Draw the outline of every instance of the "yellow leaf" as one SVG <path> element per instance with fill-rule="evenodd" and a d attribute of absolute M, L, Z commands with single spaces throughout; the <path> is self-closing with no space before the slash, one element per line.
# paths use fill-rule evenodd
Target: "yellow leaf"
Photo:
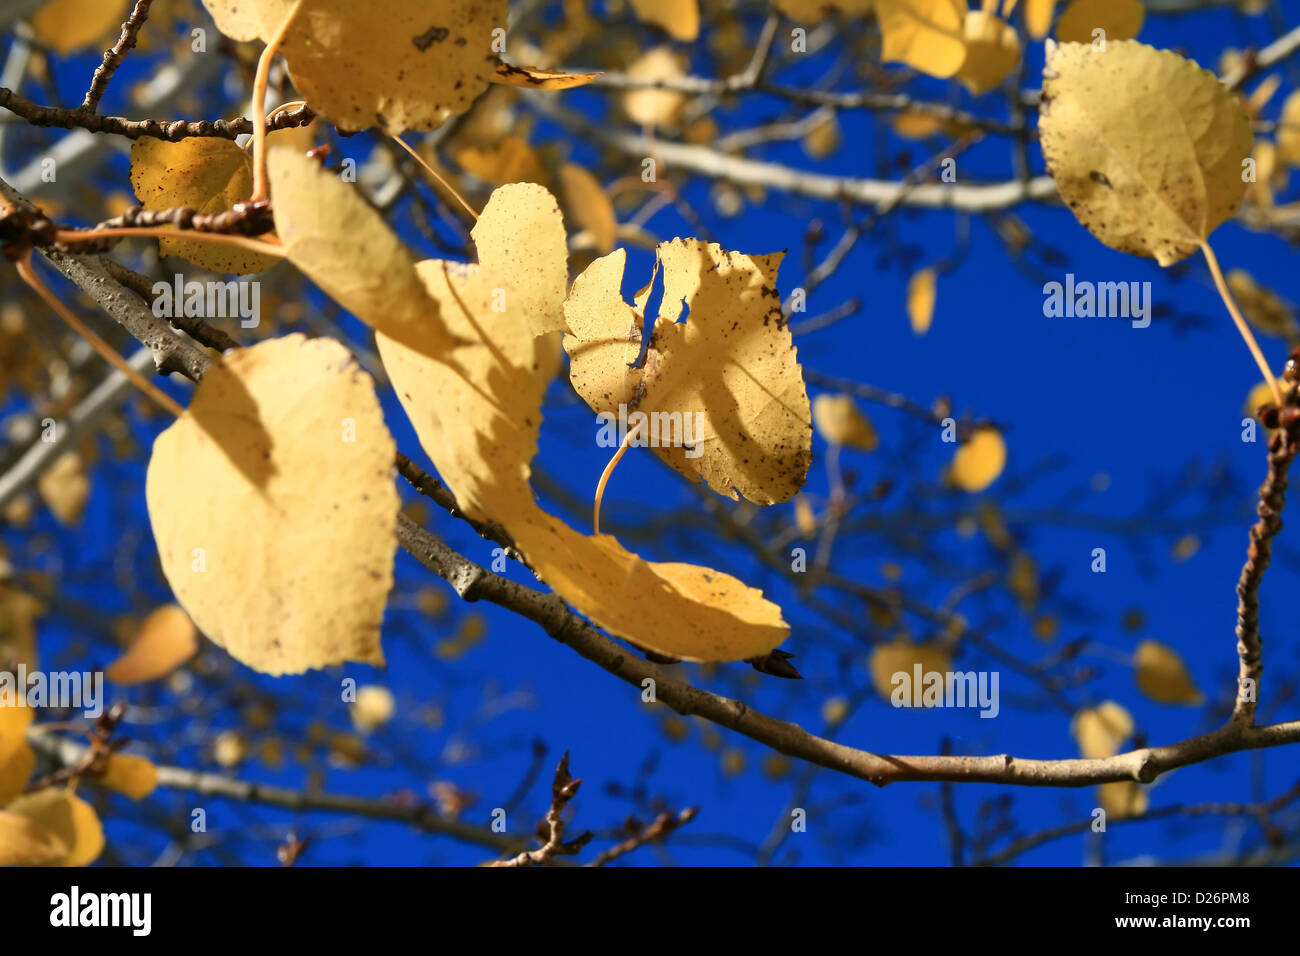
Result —
<path fill-rule="evenodd" d="M 134 800 L 138 801 L 150 795 L 158 786 L 158 771 L 154 764 L 145 758 L 130 754 L 114 753 L 109 756 L 105 768 L 98 781 L 102 786 L 125 795 Z"/>
<path fill-rule="evenodd" d="M 622 95 L 623 109 L 633 122 L 641 125 L 667 127 L 675 126 L 688 99 L 687 95 L 676 91 L 649 88 L 629 90 Z M 685 59 L 667 47 L 656 47 L 647 51 L 627 67 L 626 74 L 630 79 L 647 82 L 673 80 L 682 77 L 685 72 Z"/>
<path fill-rule="evenodd" d="M 517 66 L 498 59 L 492 79 L 495 82 L 520 88 L 558 91 L 584 86 L 601 74 L 599 72 L 575 74 L 554 70 Z"/>
<path fill-rule="evenodd" d="M 967 10 L 964 0 L 876 0 L 876 11 L 882 35 L 881 59 L 888 62 L 902 62 L 932 76 L 943 78 L 953 76 L 961 69 L 966 55 L 964 28 Z"/>
<path fill-rule="evenodd" d="M 1300 328 L 1292 311 L 1273 290 L 1259 285 L 1247 271 L 1242 269 L 1233 269 L 1228 272 L 1225 278 L 1230 291 L 1247 320 L 1256 328 L 1265 333 L 1289 339 L 1300 336 Z"/>
<path fill-rule="evenodd" d="M 795 21 L 807 24 L 818 23 L 834 12 L 839 12 L 849 16 L 862 15 L 870 12 L 876 0 L 773 0 L 774 6 L 783 13 Z M 654 0 L 640 0 L 640 2 L 654 2 Z"/>
<path fill-rule="evenodd" d="M 249 199 L 253 190 L 251 157 L 231 140 L 215 137 L 190 137 L 173 143 L 150 137 L 140 137 L 131 148 L 131 180 L 135 196 L 146 210 L 163 210 L 185 206 L 204 214 L 217 214 L 228 211 L 237 203 Z M 223 273 L 247 274 L 267 271 L 279 261 L 278 257 L 229 246 L 199 241 L 164 238 L 158 241 L 161 256 L 178 256 L 200 267 Z"/>
<path fill-rule="evenodd" d="M 0 699 L 0 807 L 4 805 L 24 790 L 35 764 L 35 756 L 26 738 L 27 729 L 33 723 L 33 709 L 24 704 Z"/>
<path fill-rule="evenodd" d="M 95 811 L 88 803 L 66 790 L 59 788 L 47 788 L 15 798 L 5 809 L 4 815 L 14 814 L 25 817 L 48 836 L 42 838 L 28 831 L 28 837 L 37 837 L 42 848 L 58 847 L 63 851 L 47 863 L 64 866 L 86 866 L 99 857 L 104 845 L 103 830 Z"/>
<path fill-rule="evenodd" d="M 803 486 L 811 461 L 811 416 L 802 373 L 775 283 L 782 254 L 744 255 L 695 239 L 677 239 L 658 245 L 658 263 L 663 272 L 663 297 L 642 367 L 628 368 L 638 358 L 649 285 L 636 298 L 636 309 L 624 302 L 621 291 L 626 255 L 623 249 L 595 261 L 575 280 L 564 309 L 571 334 L 564 339 L 573 387 L 598 414 L 625 415 L 631 430 L 635 412 L 648 416 L 642 428 L 658 456 L 692 481 L 702 477 L 715 492 L 765 505 L 789 500 Z M 690 314 L 681 322 L 684 306 Z"/>
<path fill-rule="evenodd" d="M 1200 550 L 1200 538 L 1192 533 L 1184 536 L 1177 540 L 1171 550 L 1171 557 L 1178 562 L 1186 561 L 1192 557 Z"/>
<path fill-rule="evenodd" d="M 968 441 L 959 445 L 950 468 L 950 479 L 959 489 L 973 493 L 983 491 L 999 477 L 1005 467 L 1007 451 L 1004 439 L 996 428 L 986 426 L 974 429 Z"/>
<path fill-rule="evenodd" d="M 129 11 L 129 0 L 50 0 L 31 17 L 30 25 L 36 40 L 62 56 L 90 46 L 102 48 L 112 43 Z"/>
<path fill-rule="evenodd" d="M 378 685 L 365 685 L 357 689 L 355 701 L 350 705 L 350 714 L 355 727 L 363 733 L 369 733 L 387 724 L 391 719 L 395 711 L 395 701 L 392 693 L 388 688 Z"/>
<path fill-rule="evenodd" d="M 1114 701 L 1105 701 L 1095 708 L 1084 708 L 1077 712 L 1072 721 L 1071 732 L 1079 747 L 1082 756 L 1088 758 L 1103 758 L 1115 755 L 1121 746 L 1134 732 L 1134 724 L 1132 718 L 1127 710 Z"/>
<path fill-rule="evenodd" d="M 834 154 L 840 148 L 842 140 L 839 124 L 833 113 L 829 113 L 813 125 L 803 139 L 803 147 L 809 157 L 815 159 L 824 159 Z"/>
<path fill-rule="evenodd" d="M 879 643 L 873 648 L 869 661 L 869 668 L 876 691 L 885 701 L 891 701 L 896 689 L 902 686 L 914 687 L 915 669 L 919 664 L 922 675 L 934 672 L 944 675 L 953 670 L 949 652 L 940 644 L 915 644 L 904 636 L 890 642 Z M 905 675 L 909 684 L 903 685 L 895 680 L 896 675 Z"/>
<path fill-rule="evenodd" d="M 425 0 L 387 0 L 383 3 L 358 3 L 353 0 L 304 0 L 280 46 L 294 84 L 313 109 L 349 132 L 376 126 L 395 134 L 407 129 L 434 129 L 451 115 L 465 112 L 495 76 L 494 30 L 506 28 L 508 0 L 443 0 L 433 7 Z M 292 9 L 292 0 L 203 0 L 221 30 L 236 40 L 270 39 Z"/>
<path fill-rule="evenodd" d="M 648 24 L 662 28 L 673 38 L 680 41 L 689 42 L 696 40 L 699 34 L 700 18 L 698 0 L 631 0 L 631 4 L 639 19 Z"/>
<path fill-rule="evenodd" d="M 817 431 L 827 442 L 868 451 L 874 450 L 878 444 L 878 438 L 869 420 L 862 414 L 851 396 L 822 394 L 815 399 L 812 406 L 813 421 Z"/>
<path fill-rule="evenodd" d="M 936 284 L 937 274 L 933 268 L 925 268 L 914 274 L 909 282 L 907 290 L 907 311 L 913 332 L 917 335 L 925 335 L 931 325 L 936 298 Z"/>
<path fill-rule="evenodd" d="M 1139 689 L 1149 698 L 1161 703 L 1198 705 L 1203 702 L 1204 696 L 1195 684 L 1181 657 L 1173 648 L 1154 640 L 1145 640 L 1139 644 L 1135 656 L 1136 678 Z"/>
<path fill-rule="evenodd" d="M 817 520 L 813 508 L 806 495 L 800 494 L 794 498 L 796 528 L 802 537 L 810 538 L 817 533 Z"/>
<path fill-rule="evenodd" d="M 1027 31 L 1031 37 L 1037 40 L 1043 39 L 1049 32 L 1057 0 L 1025 0 L 1024 17 Z"/>
<path fill-rule="evenodd" d="M 553 196 L 535 184 L 515 184 L 496 189 L 471 233 L 481 257 L 477 266 L 431 260 L 419 264 L 418 273 L 433 300 L 439 303 L 452 334 L 466 343 L 450 353 L 458 368 L 425 356 L 380 333 L 375 339 L 394 388 L 424 447 L 467 515 L 491 521 L 490 506 L 495 497 L 531 496 L 527 484 L 541 418 L 539 408 L 549 377 L 542 373 L 544 342 L 533 333 L 562 326 L 567 254 L 563 221 Z"/>
<path fill-rule="evenodd" d="M 30 817 L 7 810 L 0 810 L 0 866 L 46 866 L 57 865 L 69 854 L 69 847 L 53 833 L 43 827 Z"/>
<path fill-rule="evenodd" d="M 698 660 L 733 660 L 767 653 L 789 633 L 778 608 L 732 577 L 710 569 L 683 564 L 646 562 L 621 547 L 611 535 L 585 536 L 537 508 L 527 481 L 541 418 L 540 406 L 547 379 L 529 320 L 553 314 L 564 303 L 563 266 L 566 256 L 563 226 L 552 197 L 538 186 L 522 184 L 496 190 L 473 231 L 481 262 L 470 266 L 434 261 L 421 263 L 419 271 L 455 334 L 468 342 L 453 353 L 464 373 L 456 372 L 379 334 L 377 341 L 384 364 L 427 453 L 467 514 L 502 524 L 540 578 L 598 626 L 641 647 L 669 655 Z M 521 296 L 511 293 L 510 282 L 527 278 L 529 293 Z M 493 310 L 493 290 L 505 288 L 504 310 Z"/>
<path fill-rule="evenodd" d="M 966 15 L 963 32 L 967 54 L 956 77 L 976 96 L 997 88 L 1015 69 L 1020 60 L 1021 48 L 1018 36 L 1014 28 L 992 14 L 981 11 L 969 11 Z"/>
<path fill-rule="evenodd" d="M 1075 42 L 1089 44 L 1102 38 L 1108 46 L 1112 42 L 1132 39 L 1138 35 L 1145 17 L 1145 8 L 1139 0 L 1074 0 L 1063 13 L 1057 25 L 1056 36 L 1060 42 Z M 1102 30 L 1100 36 L 1096 34 L 1096 30 Z"/>
<path fill-rule="evenodd" d="M 597 253 L 601 255 L 609 253 L 614 247 L 617 237 L 618 223 L 612 203 L 598 180 L 583 167 L 567 162 L 560 168 L 559 177 L 566 212 L 570 221 L 590 233 Z"/>
<path fill-rule="evenodd" d="M 1104 53 L 1082 44 L 1049 44 L 1039 124 L 1043 153 L 1062 197 L 1082 223 L 1103 243 L 1121 251 L 1153 258 L 1165 267 L 1195 252 L 1212 231 L 1238 209 L 1245 192 L 1240 166 L 1254 145 L 1250 124 L 1238 98 L 1211 74 L 1183 57 L 1130 40 L 1108 42 Z"/>
<path fill-rule="evenodd" d="M 461 168 L 494 187 L 511 183 L 528 182 L 549 186 L 550 176 L 540 158 L 524 138 L 517 136 L 505 136 L 498 142 L 482 146 L 472 145 L 456 150 L 453 155 L 457 163 Z"/>
<path fill-rule="evenodd" d="M 932 114 L 916 110 L 903 110 L 895 118 L 892 124 L 894 131 L 902 138 L 912 140 L 919 140 L 928 138 L 937 134 L 944 126 L 944 121 Z"/>
<path fill-rule="evenodd" d="M 250 667 L 275 676 L 350 661 L 383 664 L 378 632 L 392 578 L 398 497 L 391 477 L 395 451 L 370 380 L 338 342 L 294 334 L 231 353 L 205 376 L 185 413 L 156 440 L 147 473 L 146 497 L 163 570 L 179 601 L 203 633 Z M 203 507 L 195 507 L 191 489 L 203 488 Z"/>
<path fill-rule="evenodd" d="M 149 614 L 141 624 L 136 638 L 127 650 L 105 670 L 105 677 L 118 684 L 129 685 L 152 681 L 168 675 L 187 661 L 197 652 L 198 644 L 196 629 L 188 614 L 179 606 L 170 604 L 159 607 Z"/>
<path fill-rule="evenodd" d="M 0 582 L 0 660 L 7 665 L 25 664 L 29 669 L 34 669 L 37 663 L 35 642 L 36 634 L 35 623 L 45 610 L 43 603 L 26 592 L 6 583 Z"/>
<path fill-rule="evenodd" d="M 372 328 L 430 356 L 442 356 L 451 344 L 437 305 L 428 295 L 415 270 L 413 257 L 381 217 L 356 190 L 306 156 L 292 149 L 277 148 L 269 150 L 268 169 L 277 232 L 289 259 L 333 299 Z"/>
<path fill-rule="evenodd" d="M 1275 137 L 1278 160 L 1290 166 L 1300 166 L 1300 89 L 1289 94 L 1283 102 L 1280 112 Z"/>
<path fill-rule="evenodd" d="M 79 453 L 72 451 L 59 456 L 39 478 L 37 485 L 40 496 L 60 523 L 65 526 L 72 526 L 79 523 L 90 488 L 90 481 Z"/>
<path fill-rule="evenodd" d="M 1149 789 L 1132 780 L 1120 780 L 1099 785 L 1097 789 L 1098 801 L 1109 817 L 1119 819 L 1142 816 L 1149 807 Z"/>

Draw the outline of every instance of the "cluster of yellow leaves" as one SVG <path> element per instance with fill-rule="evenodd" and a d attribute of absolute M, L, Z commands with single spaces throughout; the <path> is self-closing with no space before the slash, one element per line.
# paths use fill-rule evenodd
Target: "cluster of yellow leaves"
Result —
<path fill-rule="evenodd" d="M 540 89 L 562 89 L 589 82 L 595 74 L 573 75 L 513 66 L 500 59 L 508 16 L 508 0 L 390 0 L 376 5 L 351 0 L 295 0 L 274 0 L 202 0 L 222 32 L 237 41 L 270 40 L 289 16 L 293 18 L 280 46 L 295 86 L 312 108 L 347 132 L 376 126 L 395 134 L 407 129 L 434 129 L 454 114 L 463 113 L 492 81 Z"/>
<path fill-rule="evenodd" d="M 96 860 L 104 846 L 104 835 L 98 818 L 91 805 L 62 787 L 47 787 L 23 793 L 35 765 L 35 755 L 26 737 L 33 720 L 33 710 L 25 705 L 0 705 L 0 865 L 39 865 L 84 866 Z M 99 772 L 89 777 L 100 785 L 140 801 L 157 787 L 158 771 L 150 761 L 135 755 L 116 753 L 109 755 Z"/>

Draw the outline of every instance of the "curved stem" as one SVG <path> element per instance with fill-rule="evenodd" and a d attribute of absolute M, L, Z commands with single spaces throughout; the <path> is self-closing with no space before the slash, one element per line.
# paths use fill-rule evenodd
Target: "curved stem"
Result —
<path fill-rule="evenodd" d="M 71 328 L 79 334 L 107 361 L 126 376 L 128 380 L 164 409 L 177 417 L 183 414 L 182 407 L 145 378 L 97 335 L 81 322 L 67 306 L 44 285 L 31 266 L 30 253 L 16 264 L 19 275 Z"/>
<path fill-rule="evenodd" d="M 1242 315 L 1228 288 L 1217 259 L 1208 241 L 1203 241 L 1201 247 L 1218 291 L 1236 326 L 1261 371 L 1273 394 L 1276 405 L 1280 408 L 1285 404 L 1282 391 L 1245 319 Z"/>
<path fill-rule="evenodd" d="M 614 454 L 602 473 L 596 490 L 593 508 L 593 534 L 600 535 L 600 511 L 606 485 L 614 469 L 623 456 L 630 445 L 639 435 L 643 422 L 639 422 L 636 426 L 626 434 L 618 449 Z"/>
<path fill-rule="evenodd" d="M 253 143 L 253 164 L 254 186 L 250 202 L 257 202 L 265 199 L 269 196 L 265 159 L 268 118 L 264 106 L 269 80 L 269 70 L 273 59 L 301 5 L 302 0 L 297 0 L 276 32 L 268 42 L 259 59 L 253 86 L 251 112 L 254 124 Z"/>

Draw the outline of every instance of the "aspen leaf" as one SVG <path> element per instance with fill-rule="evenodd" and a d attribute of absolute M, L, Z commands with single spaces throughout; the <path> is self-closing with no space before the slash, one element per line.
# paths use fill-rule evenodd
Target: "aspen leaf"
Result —
<path fill-rule="evenodd" d="M 647 561 L 626 550 L 609 534 L 586 536 L 534 506 L 524 515 L 506 518 L 507 529 L 540 578 L 598 626 L 643 648 L 663 654 L 698 661 L 740 660 L 766 653 L 786 639 L 789 630 L 778 607 L 735 578 L 709 568 L 684 563 Z"/>
<path fill-rule="evenodd" d="M 1194 682 L 1182 658 L 1173 648 L 1154 640 L 1145 640 L 1138 645 L 1135 655 L 1136 679 L 1140 691 L 1149 698 L 1160 703 L 1197 705 L 1203 702 L 1204 696 Z"/>
<path fill-rule="evenodd" d="M 158 607 L 145 618 L 132 645 L 105 670 L 106 679 L 122 685 L 138 684 L 165 677 L 186 662 L 197 652 L 198 644 L 196 629 L 188 614 L 175 604 Z"/>
<path fill-rule="evenodd" d="M 807 495 L 801 494 L 794 499 L 796 528 L 802 537 L 806 539 L 810 538 L 816 533 L 818 525 L 816 516 Z"/>
<path fill-rule="evenodd" d="M 681 112 L 688 100 L 687 94 L 675 91 L 650 88 L 630 90 L 623 94 L 621 101 L 625 112 L 632 121 L 640 125 L 668 127 L 675 126 Z M 631 79 L 641 81 L 657 81 L 678 79 L 685 74 L 684 59 L 668 47 L 656 47 L 647 51 L 626 68 L 626 75 Z"/>
<path fill-rule="evenodd" d="M 1112 701 L 1104 701 L 1095 708 L 1084 708 L 1078 711 L 1072 720 L 1071 733 L 1078 745 L 1082 756 L 1088 758 L 1103 758 L 1115 755 L 1121 746 L 1134 732 L 1134 723 L 1128 711 L 1120 705 Z"/>
<path fill-rule="evenodd" d="M 0 701 L 0 807 L 24 791 L 35 764 L 35 755 L 26 738 L 27 729 L 33 722 L 33 709 L 24 704 L 20 706 L 12 702 Z"/>
<path fill-rule="evenodd" d="M 121 793 L 136 801 L 142 800 L 153 792 L 158 784 L 158 772 L 154 764 L 145 758 L 130 754 L 114 753 L 109 756 L 102 774 L 97 778 L 97 782 L 105 788 Z"/>
<path fill-rule="evenodd" d="M 893 121 L 892 126 L 896 134 L 904 139 L 915 140 L 926 139 L 937 134 L 944 126 L 944 121 L 933 114 L 916 110 L 904 110 L 899 112 Z"/>
<path fill-rule="evenodd" d="M 863 415 L 850 395 L 818 395 L 812 405 L 812 415 L 816 430 L 827 442 L 868 451 L 874 450 L 878 444 L 878 438 L 870 421 Z"/>
<path fill-rule="evenodd" d="M 919 336 L 927 333 L 932 321 L 936 298 L 936 284 L 937 276 L 934 269 L 928 268 L 917 271 L 908 282 L 906 306 L 910 324 L 914 333 Z"/>
<path fill-rule="evenodd" d="M 1211 74 L 1179 55 L 1129 40 L 1108 42 L 1104 53 L 1082 44 L 1048 44 L 1040 118 L 1041 141 L 1048 168 L 1062 196 L 1081 223 L 1102 242 L 1117 250 L 1154 258 L 1165 267 L 1196 251 L 1213 230 L 1238 209 L 1245 192 L 1240 166 L 1254 145 L 1250 124 L 1239 99 Z"/>
<path fill-rule="evenodd" d="M 1275 138 L 1277 155 L 1278 160 L 1290 166 L 1300 166 L 1300 89 L 1288 94 L 1280 110 Z"/>
<path fill-rule="evenodd" d="M 662 28 L 673 39 L 686 42 L 694 41 L 698 38 L 700 23 L 699 0 L 631 0 L 631 4 L 638 18 L 645 23 Z"/>
<path fill-rule="evenodd" d="M 809 24 L 820 22 L 833 13 L 839 12 L 849 16 L 863 15 L 871 11 L 876 0 L 774 0 L 774 6 L 783 13 L 797 22 Z M 640 2 L 653 3 L 655 0 L 640 0 Z"/>
<path fill-rule="evenodd" d="M 895 689 L 894 674 L 906 674 L 909 681 L 914 683 L 916 666 L 920 664 L 922 675 L 933 672 L 945 674 L 952 670 L 951 655 L 942 645 L 933 643 L 914 643 L 904 636 L 889 642 L 877 643 L 872 650 L 869 661 L 869 668 L 876 691 L 885 701 L 890 701 Z"/>
<path fill-rule="evenodd" d="M 495 497 L 532 496 L 527 487 L 529 464 L 536 450 L 541 400 L 550 377 L 542 371 L 547 340 L 534 337 L 535 329 L 562 324 L 567 252 L 563 221 L 554 199 L 542 186 L 517 183 L 494 191 L 472 232 L 481 260 L 476 266 L 432 260 L 419 263 L 418 275 L 441 308 L 452 333 L 465 343 L 450 353 L 458 368 L 432 360 L 381 333 L 376 338 L 379 351 L 397 394 L 427 453 L 467 514 L 488 521 Z"/>
<path fill-rule="evenodd" d="M 550 177 L 541 159 L 524 138 L 517 136 L 507 136 L 494 143 L 485 146 L 471 145 L 455 151 L 454 158 L 461 168 L 494 187 L 510 183 L 530 182 L 545 186 L 549 185 Z"/>
<path fill-rule="evenodd" d="M 609 253 L 614 247 L 617 238 L 618 222 L 612 203 L 598 179 L 583 167 L 567 162 L 560 168 L 559 177 L 566 212 L 569 220 L 590 233 L 596 250 L 601 255 Z"/>
<path fill-rule="evenodd" d="M 1026 29 L 1030 36 L 1036 40 L 1042 40 L 1049 32 L 1056 5 L 1058 0 L 1025 0 L 1024 11 L 1024 17 Z"/>
<path fill-rule="evenodd" d="M 203 633 L 250 667 L 275 676 L 350 661 L 383 664 L 378 632 L 392 578 L 398 498 L 391 476 L 396 447 L 384 424 L 371 382 L 338 342 L 294 334 L 231 353 L 202 379 L 188 410 L 156 440 L 146 477 L 146 498 L 163 570 L 179 601 Z M 204 489 L 196 503 L 194 488 Z"/>
<path fill-rule="evenodd" d="M 5 809 L 5 814 L 16 814 L 27 818 L 40 830 L 53 837 L 53 841 L 41 838 L 40 845 L 46 847 L 53 845 L 62 847 L 62 854 L 48 861 L 54 865 L 69 866 L 85 866 L 97 859 L 104 847 L 104 837 L 102 827 L 95 811 L 86 801 L 61 788 L 47 788 L 15 798 Z"/>
<path fill-rule="evenodd" d="M 31 17 L 30 26 L 37 41 L 62 56 L 90 46 L 105 46 L 112 43 L 129 11 L 130 0 L 52 0 L 43 6 Z"/>
<path fill-rule="evenodd" d="M 943 78 L 952 76 L 960 70 L 966 57 L 964 26 L 967 12 L 964 0 L 876 0 L 875 8 L 882 35 L 881 59 L 885 61 L 902 62 L 932 76 Z"/>
<path fill-rule="evenodd" d="M 1100 784 L 1097 789 L 1098 802 L 1110 818 L 1119 819 L 1142 816 L 1148 808 L 1149 804 L 1148 788 L 1133 780 L 1122 780 Z"/>
<path fill-rule="evenodd" d="M 1300 328 L 1291 309 L 1274 290 L 1259 285 L 1247 270 L 1233 269 L 1228 272 L 1225 278 L 1230 291 L 1246 319 L 1261 332 L 1290 339 L 1300 337 Z"/>
<path fill-rule="evenodd" d="M 377 685 L 368 685 L 358 688 L 356 698 L 349 708 L 352 720 L 357 729 L 365 733 L 371 732 L 387 724 L 391 719 L 395 711 L 395 701 L 392 693 L 388 688 Z"/>
<path fill-rule="evenodd" d="M 966 56 L 956 77 L 976 96 L 997 88 L 1013 71 L 1020 60 L 1021 50 L 1019 38 L 1014 28 L 991 13 L 980 11 L 968 11 L 964 23 L 963 34 L 966 45 Z"/>
<path fill-rule="evenodd" d="M 440 356 L 452 345 L 436 304 L 430 297 L 415 270 L 413 257 L 375 209 L 368 205 L 357 190 L 320 166 L 316 161 L 290 148 L 269 149 L 268 168 L 277 231 L 289 260 L 337 302 L 373 328 L 427 355 Z"/>
<path fill-rule="evenodd" d="M 151 137 L 141 137 L 132 145 L 130 177 L 135 195 L 146 210 L 164 210 L 187 205 L 202 214 L 216 214 L 229 211 L 236 203 L 250 199 L 253 184 L 251 157 L 231 140 L 217 137 L 189 137 L 173 143 Z M 164 238 L 158 241 L 161 256 L 178 256 L 200 267 L 223 273 L 245 274 L 263 272 L 275 265 L 280 258 L 236 247 L 199 241 Z"/>
<path fill-rule="evenodd" d="M 951 481 L 961 490 L 972 493 L 983 491 L 999 477 L 1005 466 L 1007 451 L 1004 439 L 997 429 L 988 426 L 975 429 L 968 440 L 959 446 L 954 456 L 949 473 Z"/>
<path fill-rule="evenodd" d="M 69 847 L 53 833 L 43 827 L 29 816 L 7 810 L 0 810 L 0 866 L 48 866 L 57 865 L 68 856 Z"/>
<path fill-rule="evenodd" d="M 1056 28 L 1057 41 L 1090 44 L 1095 40 L 1094 30 L 1101 30 L 1107 45 L 1116 41 L 1132 39 L 1138 35 L 1145 17 L 1145 8 L 1139 0 L 1074 0 L 1061 15 Z"/>
<path fill-rule="evenodd" d="M 492 31 L 507 24 L 508 0 L 444 0 L 434 5 L 425 0 L 387 0 L 383 3 L 358 3 L 353 0 L 304 0 L 284 38 L 281 49 L 295 86 L 313 109 L 347 132 L 377 126 L 393 134 L 408 129 L 433 130 L 451 115 L 464 112 L 485 89 L 496 73 Z M 292 9 L 292 0 L 203 0 L 220 29 L 232 38 L 269 40 Z"/>
<path fill-rule="evenodd" d="M 566 256 L 563 227 L 552 197 L 539 187 L 522 183 L 495 191 L 472 233 L 480 255 L 479 265 L 466 266 L 432 260 L 420 264 L 419 273 L 441 304 L 452 332 L 472 342 L 455 350 L 463 376 L 378 334 L 379 352 L 424 448 L 467 515 L 500 523 L 541 579 L 599 627 L 651 651 L 694 660 L 739 660 L 768 652 L 789 634 L 778 607 L 734 578 L 711 569 L 684 564 L 647 562 L 623 548 L 611 535 L 585 536 L 536 507 L 528 481 L 541 418 L 540 404 L 548 377 L 539 360 L 539 342 L 530 329 L 530 316 L 550 312 L 563 304 L 563 284 L 553 281 Z M 507 289 L 505 310 L 492 310 L 492 289 L 509 283 L 509 277 L 529 275 L 531 270 L 553 280 L 531 279 L 535 293 L 551 286 L 549 293 L 521 311 Z"/>
<path fill-rule="evenodd" d="M 652 440 L 659 429 L 654 451 L 686 478 L 703 479 L 717 493 L 765 505 L 789 500 L 805 482 L 811 459 L 811 415 L 802 373 L 775 283 L 782 254 L 746 255 L 695 239 L 677 239 L 658 245 L 658 264 L 663 273 L 663 298 L 642 366 L 627 368 L 638 356 L 649 286 L 638 296 L 635 309 L 624 301 L 620 292 L 626 257 L 623 249 L 597 260 L 575 280 L 564 309 L 571 334 L 565 336 L 572 385 L 594 411 L 618 414 L 620 406 L 649 414 Z M 683 441 L 673 443 L 672 416 L 679 420 Z M 690 450 L 684 445 L 685 426 L 692 427 Z"/>
<path fill-rule="evenodd" d="M 599 72 L 576 74 L 555 70 L 517 66 L 506 62 L 498 58 L 492 80 L 505 85 L 522 88 L 555 91 L 571 89 L 586 85 L 599 76 Z"/>
<path fill-rule="evenodd" d="M 74 451 L 60 455 L 38 479 L 37 486 L 40 496 L 59 522 L 66 527 L 76 525 L 80 520 L 91 485 L 80 454 Z"/>

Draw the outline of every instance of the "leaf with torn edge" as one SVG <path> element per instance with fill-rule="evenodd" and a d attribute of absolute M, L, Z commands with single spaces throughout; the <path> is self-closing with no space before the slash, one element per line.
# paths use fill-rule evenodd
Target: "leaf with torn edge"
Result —
<path fill-rule="evenodd" d="M 1236 212 L 1245 194 L 1241 163 L 1252 154 L 1253 140 L 1250 122 L 1237 96 L 1209 72 L 1177 54 L 1129 40 L 1108 42 L 1103 53 L 1089 45 L 1048 43 L 1040 117 L 1041 142 L 1047 166 L 1065 202 L 1089 231 L 1110 248 L 1155 259 L 1166 267 L 1195 252 L 1216 227 Z"/>
<path fill-rule="evenodd" d="M 441 306 L 452 332 L 475 343 L 458 347 L 454 353 L 463 375 L 380 334 L 376 338 L 384 364 L 425 449 L 467 515 L 502 525 L 541 579 L 598 626 L 647 650 L 695 661 L 744 659 L 768 652 L 789 634 L 779 608 L 731 576 L 693 565 L 647 562 L 623 548 L 612 536 L 585 536 L 537 508 L 528 480 L 541 419 L 541 399 L 549 377 L 529 323 L 530 314 L 552 314 L 564 301 L 563 285 L 531 278 L 532 287 L 549 290 L 549 301 L 535 299 L 527 311 L 517 308 L 509 291 L 510 276 L 560 275 L 566 256 L 564 229 L 553 198 L 537 185 L 519 184 L 496 190 L 473 231 L 480 264 L 467 266 L 435 261 L 421 263 L 418 271 Z M 494 311 L 492 290 L 506 288 L 505 310 Z"/>
<path fill-rule="evenodd" d="M 789 500 L 804 484 L 811 461 L 811 414 L 802 372 L 775 283 L 782 254 L 745 256 L 696 239 L 676 239 L 658 246 L 658 261 L 663 273 L 664 293 L 642 366 L 629 368 L 637 359 L 649 286 L 638 295 L 635 308 L 624 301 L 620 292 L 626 255 L 622 249 L 596 261 L 575 280 L 564 309 L 571 333 L 565 337 L 573 386 L 596 413 L 646 412 L 654 451 L 679 473 L 694 480 L 703 479 L 717 493 L 766 505 Z"/>
<path fill-rule="evenodd" d="M 338 342 L 294 334 L 233 352 L 204 376 L 186 412 L 156 439 L 147 474 L 145 495 L 164 573 L 178 600 L 201 630 L 240 661 L 265 674 L 280 675 L 351 661 L 383 664 L 378 632 L 392 578 L 398 498 L 392 479 L 395 451 L 370 380 Z"/>

